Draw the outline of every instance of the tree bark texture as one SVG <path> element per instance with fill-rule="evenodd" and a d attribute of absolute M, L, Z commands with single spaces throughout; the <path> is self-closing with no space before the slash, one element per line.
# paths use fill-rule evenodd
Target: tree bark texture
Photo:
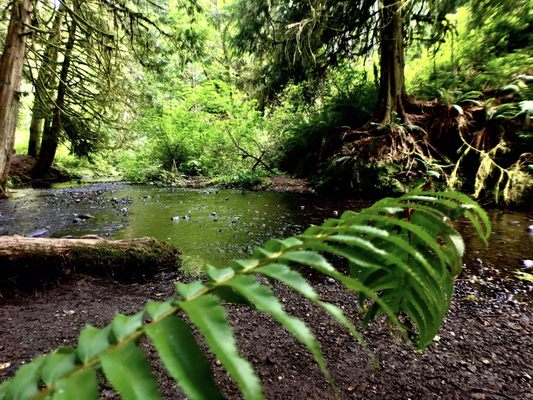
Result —
<path fill-rule="evenodd" d="M 55 66 L 57 62 L 58 53 L 57 48 L 60 43 L 60 34 L 61 22 L 63 15 L 63 5 L 61 4 L 55 16 L 43 56 L 39 69 L 37 80 L 34 85 L 35 96 L 32 111 L 32 116 L 30 128 L 30 135 L 28 145 L 28 155 L 35 157 L 39 155 L 42 134 L 46 117 L 50 113 L 49 97 L 55 87 L 57 79 L 55 77 Z"/>
<path fill-rule="evenodd" d="M 42 139 L 41 148 L 39 154 L 38 160 L 32 172 L 33 178 L 41 178 L 47 174 L 54 160 L 59 141 L 59 136 L 60 132 L 66 93 L 68 86 L 69 70 L 72 58 L 72 54 L 76 38 L 77 24 L 73 19 L 69 29 L 69 36 L 65 48 L 65 52 L 60 74 L 57 92 L 57 96 L 52 115 L 52 120 L 50 128 L 45 125 Z"/>
<path fill-rule="evenodd" d="M 28 150 L 27 154 L 33 157 L 37 157 L 40 147 L 41 137 L 44 125 L 44 119 L 42 116 L 43 113 L 41 104 L 37 104 L 38 100 L 35 97 L 34 104 L 32 111 L 32 117 L 29 132 Z"/>
<path fill-rule="evenodd" d="M 393 119 L 393 112 L 403 121 L 406 115 L 404 107 L 404 102 L 407 98 L 405 86 L 404 75 L 405 62 L 404 57 L 404 44 L 403 25 L 401 12 L 403 0 L 383 0 L 381 14 L 380 63 L 380 79 L 378 105 L 376 116 L 376 120 L 383 124 L 389 124 Z"/>
<path fill-rule="evenodd" d="M 19 291 L 38 289 L 44 288 L 64 279 L 73 273 L 82 273 L 90 275 L 107 277 L 120 281 L 140 281 L 154 275 L 158 271 L 171 268 L 176 268 L 179 257 L 179 253 L 175 247 L 165 242 L 149 238 L 125 240 L 108 240 L 92 236 L 77 238 L 33 238 L 18 236 L 0 236 L 0 298 Z"/>
<path fill-rule="evenodd" d="M 32 8 L 31 0 L 16 0 L 12 3 L 10 20 L 5 40 L 5 43 L 2 55 L 0 59 L 0 197 L 5 196 L 10 160 L 13 153 L 15 133 L 17 124 L 21 81 L 26 47 L 27 26 L 29 25 Z"/>

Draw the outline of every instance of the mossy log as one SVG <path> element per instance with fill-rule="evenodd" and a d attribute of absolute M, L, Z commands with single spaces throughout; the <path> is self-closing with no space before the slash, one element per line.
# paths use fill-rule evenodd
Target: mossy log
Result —
<path fill-rule="evenodd" d="M 17 291 L 45 287 L 69 276 L 74 273 L 79 273 L 107 277 L 119 281 L 140 281 L 154 275 L 158 271 L 170 268 L 177 268 L 179 252 L 175 247 L 167 243 L 151 238 L 145 238 L 125 240 L 109 240 L 100 238 L 96 236 L 86 236 L 79 238 L 29 238 L 16 236 L 0 236 L 0 296 Z"/>

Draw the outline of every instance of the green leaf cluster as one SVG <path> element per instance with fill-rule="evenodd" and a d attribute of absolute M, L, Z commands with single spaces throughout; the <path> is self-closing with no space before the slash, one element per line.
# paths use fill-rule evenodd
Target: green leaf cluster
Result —
<path fill-rule="evenodd" d="M 415 338 L 419 349 L 424 349 L 437 333 L 451 301 L 454 279 L 461 272 L 464 244 L 459 234 L 448 222 L 466 217 L 485 242 L 490 234 L 490 227 L 486 213 L 465 195 L 452 192 L 439 193 L 413 192 L 398 198 L 387 198 L 358 213 L 346 212 L 340 218 L 326 221 L 323 225 L 311 227 L 300 235 L 283 240 L 269 240 L 263 248 L 258 248 L 251 259 L 231 262 L 225 269 L 210 268 L 207 280 L 187 284 L 177 283 L 177 294 L 164 302 L 149 302 L 143 311 L 131 316 L 118 314 L 103 330 L 88 325 L 80 334 L 77 347 L 57 350 L 21 367 L 14 377 L 0 385 L 0 399 L 98 399 L 98 374 L 102 374 L 124 399 L 159 399 L 157 385 L 145 355 L 138 345 L 140 337 L 147 337 L 154 345 L 165 367 L 187 396 L 193 399 L 215 399 L 223 397 L 213 378 L 209 362 L 199 347 L 190 325 L 184 322 L 184 316 L 204 338 L 208 347 L 235 381 L 246 399 L 263 399 L 261 384 L 250 363 L 239 355 L 236 341 L 226 315 L 225 304 L 233 302 L 248 303 L 273 318 L 308 349 L 328 380 L 332 381 L 318 343 L 311 329 L 301 320 L 287 313 L 272 288 L 263 278 L 283 284 L 321 308 L 349 330 L 356 339 L 363 340 L 354 325 L 338 306 L 323 301 L 301 273 L 302 268 L 308 268 L 338 281 L 348 289 L 359 293 L 361 305 L 366 309 L 365 323 L 383 313 L 398 330 Z M 342 257 L 349 263 L 349 274 L 341 273 L 329 260 L 330 256 Z"/>

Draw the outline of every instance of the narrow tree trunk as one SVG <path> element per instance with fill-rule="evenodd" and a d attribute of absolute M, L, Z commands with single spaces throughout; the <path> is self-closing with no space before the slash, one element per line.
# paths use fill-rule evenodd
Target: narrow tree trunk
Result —
<path fill-rule="evenodd" d="M 59 142 L 59 136 L 61 128 L 61 123 L 67 88 L 67 85 L 72 54 L 76 37 L 76 33 L 77 27 L 76 23 L 73 19 L 69 31 L 68 40 L 66 44 L 64 58 L 61 69 L 56 100 L 53 111 L 53 115 L 51 125 L 49 129 L 45 126 L 38 160 L 32 172 L 33 178 L 41 178 L 47 174 L 53 162 Z"/>
<path fill-rule="evenodd" d="M 28 145 L 28 155 L 36 157 L 40 150 L 41 139 L 44 126 L 44 121 L 50 109 L 48 97 L 47 95 L 53 90 L 56 81 L 55 76 L 55 65 L 57 62 L 58 53 L 57 48 L 60 42 L 60 35 L 61 21 L 63 14 L 63 5 L 61 4 L 55 16 L 42 59 L 34 89 L 35 93 L 34 104 L 32 110 L 32 118 L 30 128 L 30 135 Z"/>
<path fill-rule="evenodd" d="M 375 118 L 379 122 L 383 124 L 387 124 L 391 122 L 394 114 L 402 120 L 406 120 L 406 115 L 403 102 L 407 100 L 404 77 L 404 70 L 405 66 L 404 55 L 404 43 L 402 17 L 401 12 L 402 0 L 382 0 L 383 7 L 381 14 L 380 73 L 380 83 L 378 103 L 378 107 Z"/>
<path fill-rule="evenodd" d="M 34 100 L 34 105 L 32 109 L 32 117 L 29 132 L 30 134 L 28 142 L 28 150 L 27 154 L 33 157 L 37 157 L 38 153 L 40 149 L 40 145 L 41 137 L 44 125 L 44 118 L 42 117 L 43 113 L 42 106 L 41 104 L 37 104 L 37 99 Z"/>
<path fill-rule="evenodd" d="M 14 140 L 17 123 L 21 80 L 22 76 L 26 44 L 27 27 L 30 21 L 30 16 L 32 8 L 31 0 L 22 0 L 18 1 L 14 1 L 11 10 L 11 15 L 2 55 L 0 59 L 0 197 L 5 196 L 10 160 L 13 153 Z"/>

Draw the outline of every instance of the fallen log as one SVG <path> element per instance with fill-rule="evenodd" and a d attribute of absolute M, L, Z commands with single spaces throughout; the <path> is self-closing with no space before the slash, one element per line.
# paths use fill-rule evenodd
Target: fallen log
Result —
<path fill-rule="evenodd" d="M 124 282 L 144 280 L 154 275 L 157 271 L 177 267 L 179 252 L 175 247 L 165 242 L 150 238 L 146 238 L 123 240 L 109 240 L 94 236 L 86 236 L 78 238 L 28 238 L 30 237 L 14 236 L 0 236 L 0 296 L 4 296 L 14 292 L 36 288 L 42 288 L 59 281 L 75 273 L 81 273 L 96 276 L 101 276 Z"/>

